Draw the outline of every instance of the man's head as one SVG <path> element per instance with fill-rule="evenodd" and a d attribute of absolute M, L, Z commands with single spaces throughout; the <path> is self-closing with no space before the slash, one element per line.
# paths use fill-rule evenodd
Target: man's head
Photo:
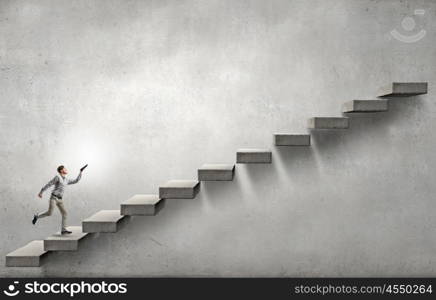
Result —
<path fill-rule="evenodd" d="M 64 175 L 68 174 L 68 172 L 66 168 L 62 165 L 60 165 L 57 169 L 57 170 L 60 175 Z"/>

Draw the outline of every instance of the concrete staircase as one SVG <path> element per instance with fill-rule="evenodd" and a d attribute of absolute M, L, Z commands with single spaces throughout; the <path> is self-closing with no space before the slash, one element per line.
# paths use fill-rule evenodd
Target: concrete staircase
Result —
<path fill-rule="evenodd" d="M 193 199 L 200 192 L 200 181 L 232 181 L 235 173 L 235 164 L 205 164 L 198 169 L 198 180 L 170 180 L 159 187 L 159 195 L 136 195 L 121 203 L 120 210 L 103 210 L 82 221 L 82 226 L 72 226 L 68 229 L 72 231 L 72 235 L 61 235 L 57 233 L 43 240 L 36 240 L 6 255 L 6 267 L 39 267 L 45 260 L 48 254 L 53 251 L 76 251 L 79 247 L 81 242 L 87 238 L 91 233 L 115 233 L 123 227 L 131 216 L 155 216 L 164 206 L 166 199 Z M 395 82 L 381 89 L 379 98 L 391 98 L 413 96 L 427 94 L 428 83 L 424 82 Z M 373 100 L 353 100 L 343 104 L 342 110 L 343 114 L 385 112 L 388 110 L 388 99 L 375 99 Z M 268 149 L 238 149 L 236 155 L 236 164 L 272 164 L 272 152 Z M 333 130 L 349 128 L 350 117 L 315 117 L 308 120 L 308 129 L 313 130 Z M 310 146 L 310 134 L 275 133 L 273 137 L 275 146 Z"/>
<path fill-rule="evenodd" d="M 121 215 L 128 216 L 154 216 L 163 208 L 165 203 L 165 199 L 161 199 L 158 195 L 135 195 L 121 203 Z"/>
<path fill-rule="evenodd" d="M 129 218 L 129 216 L 121 215 L 120 210 L 101 210 L 93 215 L 86 219 L 82 221 L 83 232 L 92 233 L 114 233 L 118 231 L 126 222 Z"/>
<path fill-rule="evenodd" d="M 44 249 L 44 241 L 40 240 L 36 240 L 29 243 L 24 246 L 13 251 L 6 255 L 6 267 L 39 267 L 43 262 L 49 252 Z"/>
<path fill-rule="evenodd" d="M 198 180 L 201 181 L 232 181 L 234 176 L 235 169 L 235 165 L 233 164 L 203 164 L 198 170 Z"/>
<path fill-rule="evenodd" d="M 379 112 L 383 112 L 388 110 L 388 100 L 353 100 L 343 104 L 343 108 L 342 112 L 345 113 L 362 113 Z"/>
<path fill-rule="evenodd" d="M 193 199 L 198 193 L 200 189 L 200 182 L 196 180 L 170 180 L 163 185 L 159 187 L 159 197 L 162 198 L 185 199 Z"/>
<path fill-rule="evenodd" d="M 384 98 L 395 97 L 406 97 L 427 94 L 428 86 L 428 82 L 394 82 L 385 86 L 380 89 L 378 97 Z"/>
<path fill-rule="evenodd" d="M 310 140 L 311 142 L 310 135 L 308 134 L 291 134 L 281 133 L 277 133 L 275 134 L 274 135 L 274 142 L 276 146 L 310 146 Z"/>
<path fill-rule="evenodd" d="M 348 129 L 349 127 L 349 118 L 347 117 L 313 117 L 308 120 L 308 128 L 311 129 Z"/>
<path fill-rule="evenodd" d="M 81 226 L 71 226 L 66 228 L 73 233 L 67 235 L 63 235 L 59 232 L 51 236 L 47 237 L 44 241 L 44 251 L 74 251 L 78 250 L 79 242 L 83 241 L 89 234 L 83 231 Z"/>
<path fill-rule="evenodd" d="M 236 162 L 241 164 L 260 163 L 260 164 L 265 163 L 272 163 L 272 154 L 271 150 L 267 149 L 238 149 L 237 152 L 236 158 Z"/>

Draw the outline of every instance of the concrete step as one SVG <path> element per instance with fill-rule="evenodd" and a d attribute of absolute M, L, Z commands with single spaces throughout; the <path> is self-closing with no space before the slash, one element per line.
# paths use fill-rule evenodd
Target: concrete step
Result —
<path fill-rule="evenodd" d="M 137 215 L 154 216 L 163 208 L 165 203 L 165 199 L 161 199 L 158 195 L 151 195 L 137 194 L 128 199 L 121 203 L 121 215 L 128 215 L 130 216 Z"/>
<path fill-rule="evenodd" d="M 63 235 L 59 232 L 50 236 L 44 240 L 44 250 L 49 251 L 78 251 L 79 242 L 85 239 L 86 236 L 88 236 L 88 233 L 82 231 L 82 226 L 71 226 L 66 228 L 73 233 L 69 234 L 65 234 Z"/>
<path fill-rule="evenodd" d="M 48 253 L 48 251 L 44 250 L 44 242 L 41 240 L 35 240 L 20 248 L 6 255 L 6 267 L 38 267 L 42 264 L 44 259 Z"/>
<path fill-rule="evenodd" d="M 203 164 L 198 170 L 198 180 L 201 181 L 232 181 L 234 176 L 235 166 L 234 164 Z"/>
<path fill-rule="evenodd" d="M 379 92 L 379 97 L 405 97 L 419 95 L 423 94 L 427 94 L 428 88 L 428 82 L 394 82 L 381 88 Z"/>
<path fill-rule="evenodd" d="M 308 128 L 311 129 L 347 129 L 349 126 L 349 118 L 345 117 L 313 117 L 315 118 L 310 118 L 308 122 Z"/>
<path fill-rule="evenodd" d="M 353 100 L 343 104 L 342 111 L 344 113 L 363 113 L 380 112 L 387 111 L 388 109 L 388 100 Z"/>
<path fill-rule="evenodd" d="M 236 162 L 239 163 L 271 163 L 272 161 L 272 152 L 268 149 L 241 149 L 237 150 Z"/>
<path fill-rule="evenodd" d="M 275 145 L 278 146 L 310 146 L 310 134 L 293 134 L 279 133 L 275 133 L 274 136 Z"/>
<path fill-rule="evenodd" d="M 128 216 L 124 216 L 120 214 L 120 210 L 101 210 L 90 217 L 82 221 L 83 232 L 94 233 L 110 233 L 117 232 L 127 221 L 129 217 Z"/>
<path fill-rule="evenodd" d="M 196 180 L 170 180 L 163 185 L 159 187 L 159 197 L 163 199 L 167 198 L 180 199 L 192 199 L 196 196 L 200 189 L 200 182 Z"/>

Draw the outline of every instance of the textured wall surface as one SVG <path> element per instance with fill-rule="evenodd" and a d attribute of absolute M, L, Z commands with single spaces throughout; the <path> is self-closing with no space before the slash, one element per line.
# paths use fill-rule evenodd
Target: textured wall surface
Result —
<path fill-rule="evenodd" d="M 436 184 L 436 105 L 434 89 L 436 85 L 436 1 L 310 0 L 236 1 L 232 0 L 134 1 L 0 0 L 0 276 L 430 276 L 436 276 Z M 76 224 L 98 210 L 118 208 L 120 202 L 136 193 L 157 193 L 159 184 L 171 179 L 196 179 L 196 169 L 203 163 L 231 163 L 235 161 L 235 150 L 241 147 L 272 147 L 273 165 L 238 165 L 234 182 L 202 182 L 201 193 L 193 200 L 170 200 L 158 216 L 133 218 L 125 229 L 115 234 L 102 234 L 86 241 L 77 253 L 55 253 L 42 268 L 4 268 L 4 255 L 34 239 L 41 239 L 58 230 L 60 219 L 59 212 L 31 226 L 32 213 L 46 209 L 48 192 L 42 200 L 36 197 L 39 190 L 54 174 L 58 164 L 65 164 L 74 176 L 82 164 L 90 163 L 81 182 L 66 191 L 65 198 L 70 224 Z M 393 81 L 429 81 L 429 95 L 391 101 L 389 112 L 352 120 L 350 130 L 313 134 L 313 147 L 301 149 L 278 149 L 273 146 L 272 133 L 278 131 L 305 133 L 307 118 L 315 116 L 340 116 L 341 103 L 356 98 L 373 98 L 380 86 Z M 400 42 L 389 33 L 394 29 L 410 37 L 424 29 L 427 35 L 415 43 Z M 413 16 L 417 26 L 408 32 L 412 24 L 406 16 Z M 414 9 L 425 9 L 425 14 L 414 15 Z"/>

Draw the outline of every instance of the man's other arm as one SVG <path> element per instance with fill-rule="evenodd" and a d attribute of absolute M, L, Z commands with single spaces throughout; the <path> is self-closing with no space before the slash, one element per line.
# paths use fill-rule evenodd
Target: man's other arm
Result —
<path fill-rule="evenodd" d="M 38 195 L 41 199 L 43 193 L 50 187 L 56 183 L 58 179 L 58 176 L 56 176 L 51 180 L 44 186 L 43 186 Z"/>

